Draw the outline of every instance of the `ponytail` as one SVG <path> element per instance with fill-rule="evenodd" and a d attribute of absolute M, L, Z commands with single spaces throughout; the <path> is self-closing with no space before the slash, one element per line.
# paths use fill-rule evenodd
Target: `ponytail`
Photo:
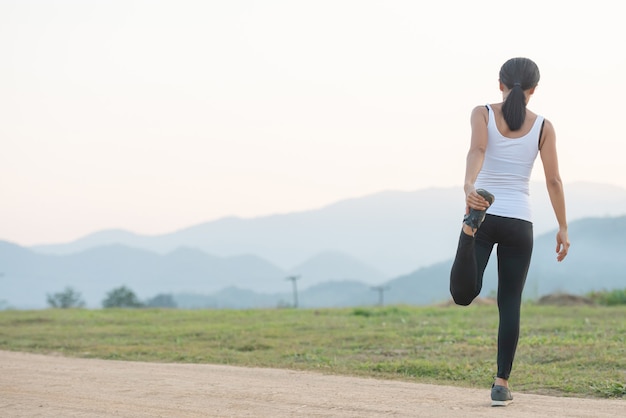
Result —
<path fill-rule="evenodd" d="M 540 76 L 539 70 L 536 64 L 531 60 L 527 58 L 512 58 L 503 65 L 500 70 L 500 81 L 510 90 L 502 107 L 503 116 L 510 130 L 515 131 L 520 129 L 525 119 L 526 113 L 526 100 L 524 91 L 535 87 L 538 83 Z"/>
<path fill-rule="evenodd" d="M 508 126 L 511 131 L 516 131 L 520 129 L 525 119 L 526 113 L 526 100 L 524 92 L 521 87 L 520 83 L 516 83 L 509 93 L 502 107 L 503 116 Z"/>

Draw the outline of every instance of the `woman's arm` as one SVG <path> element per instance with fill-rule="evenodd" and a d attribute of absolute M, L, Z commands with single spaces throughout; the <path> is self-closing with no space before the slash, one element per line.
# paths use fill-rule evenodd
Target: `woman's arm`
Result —
<path fill-rule="evenodd" d="M 487 201 L 475 191 L 474 185 L 483 163 L 488 141 L 487 130 L 488 116 L 488 109 L 484 106 L 478 106 L 472 110 L 471 119 L 471 142 L 466 161 L 466 172 L 465 176 L 464 189 L 466 196 L 466 202 L 467 206 L 477 210 L 485 210 L 489 205 Z"/>
<path fill-rule="evenodd" d="M 567 225 L 565 201 L 563 187 L 559 172 L 556 144 L 556 135 L 553 125 L 546 119 L 544 123 L 543 135 L 540 145 L 540 153 L 545 174 L 546 184 L 550 199 L 559 227 L 556 238 L 557 243 L 556 247 L 557 257 L 557 261 L 562 261 L 567 254 L 570 246 L 567 229 Z"/>

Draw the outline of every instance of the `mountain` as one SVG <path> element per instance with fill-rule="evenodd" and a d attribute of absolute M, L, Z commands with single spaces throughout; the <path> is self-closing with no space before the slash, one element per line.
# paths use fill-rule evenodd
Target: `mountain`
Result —
<path fill-rule="evenodd" d="M 219 291 L 211 294 L 181 293 L 172 295 L 179 309 L 245 309 L 274 308 L 278 306 L 286 306 L 290 303 L 292 298 L 290 293 L 276 293 L 270 294 L 260 293 L 250 290 L 240 288 L 236 286 L 229 286 Z"/>
<path fill-rule="evenodd" d="M 299 306 L 304 308 L 311 307 L 321 308 L 326 307 L 356 306 L 369 305 L 375 304 L 378 297 L 371 287 L 359 282 L 348 280 L 342 281 L 333 281 L 317 285 L 310 288 L 303 292 L 299 297 Z"/>
<path fill-rule="evenodd" d="M 566 292 L 574 294 L 583 294 L 596 290 L 622 289 L 626 287 L 626 260 L 623 256 L 626 250 L 626 216 L 619 217 L 587 218 L 572 222 L 569 227 L 570 238 L 573 243 L 567 258 L 561 264 L 556 261 L 556 229 L 536 237 L 531 264 L 525 289 L 525 298 L 536 299 L 543 295 L 555 292 Z M 385 304 L 432 304 L 449 300 L 449 275 L 452 262 L 452 258 L 379 283 L 384 289 L 383 298 Z M 299 292 L 299 305 L 303 307 L 330 307 L 372 305 L 378 303 L 378 295 L 375 288 L 362 282 L 346 280 L 321 283 Z M 255 302 L 245 307 L 261 307 L 283 306 L 292 302 L 293 297 L 288 293 L 255 296 L 247 291 L 246 298 Z M 493 294 L 497 291 L 497 261 L 495 249 L 485 273 L 482 296 Z M 221 306 L 242 307 L 241 303 L 226 303 L 222 299 Z M 244 292 L 238 289 L 230 289 L 233 293 Z M 219 302 L 213 302 L 215 307 L 220 306 Z M 234 300 L 243 300 L 240 296 Z"/>
<path fill-rule="evenodd" d="M 344 200 L 320 209 L 248 219 L 224 218 L 166 234 L 154 236 L 143 236 L 120 230 L 101 231 L 70 243 L 35 246 L 33 250 L 45 254 L 69 254 L 100 246 L 115 244 L 166 254 L 180 247 L 194 248 L 221 257 L 229 257 L 244 254 L 253 254 L 266 260 L 286 271 L 291 271 L 316 254 L 328 252 L 339 252 L 366 263 L 385 277 L 394 277 L 421 267 L 429 266 L 453 256 L 464 207 L 463 190 L 459 188 L 433 188 L 409 192 L 387 191 L 359 198 Z M 591 183 L 574 183 L 565 187 L 569 220 L 601 216 L 618 216 L 626 214 L 626 189 L 608 185 Z M 531 193 L 536 237 L 555 227 L 556 223 L 543 183 L 531 183 Z"/>
<path fill-rule="evenodd" d="M 525 287 L 525 298 L 536 299 L 540 296 L 556 292 L 564 292 L 572 294 L 583 294 L 596 290 L 626 289 L 626 259 L 623 255 L 626 251 L 626 216 L 612 218 L 587 218 L 573 222 L 569 225 L 568 232 L 572 244 L 565 260 L 560 263 L 556 261 L 556 229 L 535 238 L 532 260 Z M 427 304 L 441 302 L 449 298 L 449 275 L 453 259 L 420 269 L 410 274 L 390 280 L 387 284 L 390 288 L 385 298 L 389 303 L 408 303 Z M 497 289 L 497 268 L 496 250 L 492 254 L 484 277 L 482 295 L 494 294 Z"/>
<path fill-rule="evenodd" d="M 387 279 L 384 274 L 374 267 L 362 262 L 351 256 L 337 252 L 327 251 L 318 254 L 289 270 L 289 274 L 300 276 L 305 279 L 305 283 L 318 283 L 331 280 L 347 280 L 345 279 L 357 280 L 371 284 L 375 284 Z"/>
<path fill-rule="evenodd" d="M 613 218 L 588 218 L 573 222 L 568 228 L 572 245 L 566 259 L 560 263 L 556 262 L 555 241 L 556 229 L 541 235 L 535 239 L 533 255 L 524 294 L 525 299 L 537 299 L 541 296 L 556 292 L 565 292 L 573 294 L 584 294 L 596 290 L 626 289 L 626 258 L 622 256 L 626 251 L 626 216 Z M 449 290 L 449 275 L 452 263 L 452 258 L 397 277 L 383 283 L 385 304 L 403 304 L 420 305 L 446 302 L 450 299 Z M 362 283 L 344 282 L 330 282 L 317 285 L 300 293 L 300 307 L 329 307 L 375 305 L 378 301 L 378 296 L 373 288 Z M 494 251 L 489 262 L 484 278 L 482 296 L 494 295 L 497 289 L 496 252 Z M 286 293 L 266 300 L 268 307 L 281 305 L 280 301 L 291 301 L 292 297 Z"/>
<path fill-rule="evenodd" d="M 0 300 L 6 305 L 22 308 L 45 308 L 46 294 L 60 292 L 67 286 L 71 286 L 83 295 L 89 307 L 99 307 L 107 292 L 119 286 L 128 286 L 143 300 L 162 293 L 172 294 L 180 308 L 253 308 L 291 306 L 294 300 L 292 284 L 284 280 L 289 273 L 256 256 L 220 257 L 210 256 L 199 250 L 182 248 L 164 255 L 119 245 L 100 247 L 65 256 L 40 254 L 12 244 L 0 242 L 0 265 L 4 274 L 0 279 Z M 532 261 L 527 280 L 525 297 L 534 299 L 557 290 L 580 295 L 594 290 L 626 288 L 626 217 L 622 217 L 586 218 L 571 223 L 569 229 L 572 244 L 568 257 L 561 263 L 556 262 L 554 230 L 536 237 Z M 300 307 L 329 307 L 371 305 L 378 303 L 378 293 L 375 287 L 357 278 L 360 273 L 352 273 L 348 266 L 359 272 L 372 272 L 366 264 L 337 253 L 323 253 L 302 264 L 303 270 L 310 267 L 312 272 L 327 259 L 347 268 L 337 275 L 328 270 L 328 276 L 304 276 L 295 283 Z M 377 284 L 382 285 L 385 304 L 431 304 L 449 300 L 448 282 L 452 259 L 445 260 Z M 495 250 L 485 275 L 482 295 L 490 295 L 497 287 Z M 336 279 L 340 276 L 353 277 L 353 279 Z"/>
<path fill-rule="evenodd" d="M 164 293 L 211 294 L 213 299 L 190 299 L 186 306 L 192 307 L 277 306 L 278 299 L 264 295 L 284 291 L 290 292 L 291 286 L 285 279 L 289 275 L 296 274 L 304 279 L 297 285 L 303 290 L 321 283 L 340 278 L 350 278 L 363 281 L 382 280 L 382 276 L 376 270 L 353 258 L 336 252 L 316 255 L 291 272 L 287 272 L 259 257 L 252 255 L 241 255 L 229 257 L 215 257 L 196 249 L 181 247 L 167 254 L 160 254 L 117 244 L 93 248 L 81 252 L 64 255 L 43 255 L 7 242 L 0 242 L 0 265 L 3 275 L 0 279 L 0 299 L 14 307 L 25 308 L 41 308 L 46 306 L 46 295 L 61 292 L 68 285 L 80 292 L 89 307 L 99 307 L 109 291 L 120 286 L 127 286 L 143 299 Z"/>
<path fill-rule="evenodd" d="M 66 254 L 94 246 L 118 242 L 128 246 L 166 253 L 180 246 L 187 246 L 220 256 L 230 256 L 245 253 L 257 255 L 289 271 L 316 254 L 324 252 L 341 252 L 369 263 L 389 277 L 398 271 L 406 272 L 421 264 L 429 263 L 430 259 L 443 257 L 449 246 L 444 240 L 426 245 L 421 238 L 422 226 L 434 230 L 431 219 L 444 219 L 444 229 L 456 230 L 459 225 L 459 204 L 451 205 L 449 201 L 450 190 L 430 189 L 417 194 L 404 192 L 385 192 L 363 198 L 346 200 L 322 209 L 249 219 L 225 218 L 195 226 L 168 234 L 150 237 L 133 236 L 121 231 L 106 231 L 94 234 L 69 244 L 32 247 L 35 251 L 43 253 Z M 381 251 L 381 243 L 393 244 L 394 251 Z M 438 202 L 438 205 L 425 205 L 425 202 Z"/>
<path fill-rule="evenodd" d="M 188 294 L 174 294 L 173 297 L 179 308 L 188 309 L 206 308 L 217 309 L 223 308 L 236 309 L 292 307 L 294 303 L 294 296 L 292 291 L 269 294 L 262 294 L 232 286 L 210 295 Z M 297 291 L 298 297 L 298 308 L 315 308 L 338 307 L 361 305 L 371 305 L 377 303 L 378 297 L 369 286 L 359 281 L 331 281 L 315 285 L 303 290 Z"/>
<path fill-rule="evenodd" d="M 216 257 L 195 249 L 181 248 L 164 255 L 120 245 L 103 246 L 68 255 L 42 255 L 6 242 L 0 242 L 0 265 L 4 274 L 1 279 L 0 298 L 6 300 L 11 306 L 30 308 L 46 307 L 46 295 L 62 291 L 65 287 L 70 286 L 81 293 L 89 307 L 99 307 L 107 292 L 117 287 L 128 286 L 143 298 L 160 293 L 179 292 L 213 293 L 229 285 L 236 285 L 257 291 L 277 291 L 286 287 L 282 281 L 286 274 L 283 270 L 256 256 Z"/>
<path fill-rule="evenodd" d="M 533 259 L 529 273 L 528 285 L 540 295 L 558 291 L 562 291 L 574 294 L 586 293 L 591 290 L 616 289 L 622 289 L 626 288 L 626 222 L 626 216 L 620 217 L 588 218 L 577 221 L 569 225 L 568 231 L 572 243 L 567 258 L 561 263 L 555 262 L 556 231 L 541 236 L 536 239 Z M 549 276 L 549 280 L 544 279 Z"/>

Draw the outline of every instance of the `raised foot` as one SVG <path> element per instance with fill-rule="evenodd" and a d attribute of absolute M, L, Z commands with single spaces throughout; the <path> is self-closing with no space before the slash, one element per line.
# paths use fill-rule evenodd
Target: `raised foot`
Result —
<path fill-rule="evenodd" d="M 472 232 L 472 235 L 480 226 L 484 220 L 486 215 L 486 210 L 478 210 L 470 208 L 468 213 L 465 216 L 463 221 L 466 226 L 467 225 Z M 483 189 L 477 189 L 476 192 L 481 195 L 491 206 L 495 200 L 495 196 Z"/>

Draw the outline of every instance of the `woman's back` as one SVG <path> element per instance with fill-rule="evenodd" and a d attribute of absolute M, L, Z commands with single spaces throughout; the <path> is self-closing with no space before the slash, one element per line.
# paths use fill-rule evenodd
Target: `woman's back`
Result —
<path fill-rule="evenodd" d="M 493 110 L 496 125 L 500 133 L 505 137 L 513 139 L 522 137 L 528 134 L 532 128 L 538 115 L 527 109 L 524 121 L 520 129 L 514 131 L 510 129 L 502 113 L 502 103 L 498 103 L 489 105 Z"/>
<path fill-rule="evenodd" d="M 532 221 L 531 206 L 529 196 L 529 181 L 539 148 L 539 140 L 543 118 L 529 111 L 520 129 L 516 131 L 510 131 L 500 111 L 500 105 L 490 105 L 486 107 L 489 113 L 488 117 L 487 132 L 488 140 L 482 168 L 476 180 L 476 187 L 488 190 L 498 198 L 487 210 L 489 214 Z M 501 125 L 497 126 L 500 118 Z"/>

